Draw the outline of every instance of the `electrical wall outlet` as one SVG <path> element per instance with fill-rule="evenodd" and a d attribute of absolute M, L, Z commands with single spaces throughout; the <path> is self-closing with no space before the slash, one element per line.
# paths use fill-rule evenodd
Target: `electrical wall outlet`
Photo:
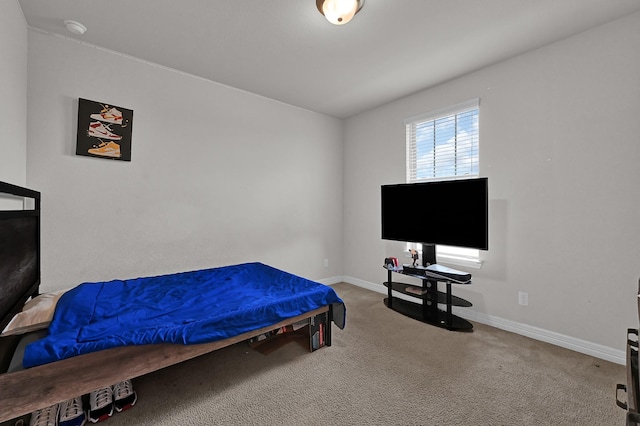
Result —
<path fill-rule="evenodd" d="M 518 295 L 519 299 L 519 305 L 528 306 L 528 293 L 520 291 Z"/>
<path fill-rule="evenodd" d="M 327 268 L 329 267 L 329 261 L 328 259 L 324 259 L 324 267 Z"/>

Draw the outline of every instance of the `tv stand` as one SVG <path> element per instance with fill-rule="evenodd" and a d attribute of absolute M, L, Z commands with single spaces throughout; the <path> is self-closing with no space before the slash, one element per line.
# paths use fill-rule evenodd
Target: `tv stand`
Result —
<path fill-rule="evenodd" d="M 452 295 L 451 288 L 453 284 L 471 285 L 471 274 L 452 269 L 433 263 L 428 262 L 423 256 L 423 266 L 403 265 L 403 267 L 393 268 L 386 266 L 388 277 L 384 284 L 388 290 L 388 297 L 384 299 L 385 306 L 406 316 L 435 326 L 455 331 L 473 331 L 473 325 L 468 321 L 453 314 L 452 306 L 469 307 L 473 305 L 464 299 Z M 422 280 L 422 285 L 417 285 L 393 281 L 393 272 L 398 274 L 420 279 Z M 393 296 L 395 292 L 416 298 L 420 302 L 412 302 Z M 446 292 L 438 291 L 438 282 L 446 282 Z M 430 254 L 430 260 L 435 260 L 435 251 L 426 252 Z M 438 308 L 438 304 L 445 305 L 446 309 L 442 310 Z M 427 253 L 423 250 L 423 255 Z"/>

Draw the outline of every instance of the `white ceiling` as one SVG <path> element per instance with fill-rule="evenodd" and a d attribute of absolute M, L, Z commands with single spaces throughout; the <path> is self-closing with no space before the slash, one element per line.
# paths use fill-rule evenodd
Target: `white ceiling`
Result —
<path fill-rule="evenodd" d="M 347 25 L 333 26 L 319 13 L 313 0 L 19 0 L 29 27 L 62 35 L 310 110 L 340 118 L 346 118 L 524 52 L 558 40 L 600 24 L 640 10 L 640 0 L 367 0 L 361 12 Z M 67 19 L 79 21 L 89 29 L 83 36 L 69 34 L 63 22 Z"/>

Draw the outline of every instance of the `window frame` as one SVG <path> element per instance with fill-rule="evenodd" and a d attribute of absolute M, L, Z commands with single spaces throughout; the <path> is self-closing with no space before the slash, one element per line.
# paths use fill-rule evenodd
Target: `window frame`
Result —
<path fill-rule="evenodd" d="M 430 112 L 413 116 L 402 120 L 406 127 L 406 183 L 450 180 L 464 178 L 479 178 L 479 144 L 480 98 L 474 98 L 467 101 L 462 102 Z M 458 115 L 473 110 L 477 110 L 477 116 L 478 126 L 476 132 L 472 137 L 476 142 L 475 148 L 478 152 L 478 159 L 475 174 L 461 174 L 417 179 L 419 169 L 417 159 L 417 154 L 415 130 L 417 124 L 433 122 L 446 117 L 451 117 L 456 121 Z M 439 262 L 454 264 L 477 269 L 481 267 L 480 250 L 476 249 L 454 247 L 441 245 L 437 245 L 436 253 Z M 422 245 L 414 243 L 407 243 L 406 251 L 413 249 L 421 251 Z M 434 171 L 437 166 L 434 160 Z M 457 141 L 457 128 L 455 133 Z"/>

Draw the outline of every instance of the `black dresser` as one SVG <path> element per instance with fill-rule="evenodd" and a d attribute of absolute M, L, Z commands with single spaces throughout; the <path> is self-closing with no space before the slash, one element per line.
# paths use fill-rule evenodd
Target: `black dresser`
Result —
<path fill-rule="evenodd" d="M 627 411 L 626 418 L 626 426 L 640 426 L 640 389 L 639 384 L 640 378 L 638 364 L 638 328 L 628 328 L 627 333 L 626 358 L 626 384 L 617 384 L 616 389 L 616 404 Z M 640 281 L 639 279 L 638 296 L 638 311 L 640 317 Z M 627 394 L 625 398 L 620 398 L 623 394 Z"/>

